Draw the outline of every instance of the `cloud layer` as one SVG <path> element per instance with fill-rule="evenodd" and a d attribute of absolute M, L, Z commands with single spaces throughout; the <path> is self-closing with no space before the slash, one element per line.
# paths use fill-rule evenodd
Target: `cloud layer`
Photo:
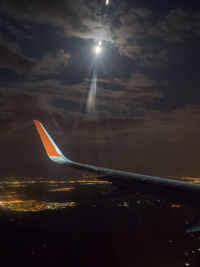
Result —
<path fill-rule="evenodd" d="M 123 2 L 116 7 L 115 3 L 111 4 L 112 15 L 108 14 L 103 20 L 99 18 L 99 10 L 96 3 L 86 4 L 86 2 L 81 0 L 74 1 L 70 0 L 62 0 L 57 3 L 46 1 L 30 1 L 9 0 L 5 1 L 1 1 L 0 6 L 3 11 L 8 15 L 13 17 L 18 20 L 30 21 L 38 24 L 47 23 L 60 27 L 66 35 L 66 37 L 73 37 L 87 39 L 102 39 L 115 45 L 121 54 L 137 60 L 139 64 L 146 65 L 153 67 L 166 66 L 169 62 L 170 51 L 165 46 L 165 51 L 158 43 L 158 39 L 167 43 L 178 43 L 190 38 L 200 38 L 200 15 L 199 11 L 192 11 L 187 9 L 179 8 L 169 11 L 166 15 L 161 18 L 156 18 L 152 11 L 147 8 L 134 8 L 127 10 L 126 6 Z M 153 38 L 151 42 L 147 41 L 149 38 Z M 100 8 L 103 4 L 102 0 L 102 5 L 98 2 Z"/>

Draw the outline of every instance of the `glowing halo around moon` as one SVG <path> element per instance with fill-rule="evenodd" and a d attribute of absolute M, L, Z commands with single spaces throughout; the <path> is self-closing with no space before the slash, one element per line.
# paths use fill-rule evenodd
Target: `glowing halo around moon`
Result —
<path fill-rule="evenodd" d="M 102 41 L 101 40 L 97 43 L 99 44 L 95 46 L 94 49 L 95 54 L 100 54 L 102 51 Z"/>
<path fill-rule="evenodd" d="M 102 47 L 101 46 L 98 46 L 94 47 L 94 50 L 95 54 L 100 54 L 102 51 Z"/>

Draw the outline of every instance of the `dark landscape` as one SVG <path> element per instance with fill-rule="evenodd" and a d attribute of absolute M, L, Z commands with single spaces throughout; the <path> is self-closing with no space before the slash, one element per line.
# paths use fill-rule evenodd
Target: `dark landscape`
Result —
<path fill-rule="evenodd" d="M 33 266 L 51 264 L 55 266 L 153 266 L 199 266 L 200 254 L 200 234 L 185 234 L 184 232 L 190 220 L 197 212 L 196 210 L 171 203 L 148 195 L 144 196 L 139 194 L 118 198 L 114 197 L 114 189 L 112 185 L 89 176 L 89 178 L 83 177 L 79 179 L 52 179 L 38 178 L 28 179 L 11 177 L 2 179 L 1 186 L 1 207 L 0 211 L 1 239 L 1 258 L 7 265 L 20 263 L 24 265 Z M 44 205 L 44 201 L 49 204 Z"/>

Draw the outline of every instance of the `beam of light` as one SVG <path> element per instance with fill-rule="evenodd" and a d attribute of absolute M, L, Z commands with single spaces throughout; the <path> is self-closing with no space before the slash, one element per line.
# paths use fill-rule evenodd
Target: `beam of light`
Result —
<path fill-rule="evenodd" d="M 95 69 L 93 72 L 93 74 L 92 81 L 90 89 L 88 96 L 87 103 L 87 113 L 90 115 L 94 115 L 95 113 L 96 96 L 96 92 L 97 80 L 97 74 Z"/>
<path fill-rule="evenodd" d="M 103 41 L 99 40 L 97 45 L 95 46 L 93 50 L 95 54 L 91 63 L 92 76 L 92 80 L 87 100 L 86 106 L 86 110 L 88 114 L 88 115 L 93 116 L 95 115 L 96 96 L 97 86 L 97 73 L 99 62 L 101 62 L 100 59 L 101 58 L 100 55 L 103 51 L 102 42 Z"/>
<path fill-rule="evenodd" d="M 106 4 L 108 7 L 109 3 L 109 0 L 106 0 Z"/>

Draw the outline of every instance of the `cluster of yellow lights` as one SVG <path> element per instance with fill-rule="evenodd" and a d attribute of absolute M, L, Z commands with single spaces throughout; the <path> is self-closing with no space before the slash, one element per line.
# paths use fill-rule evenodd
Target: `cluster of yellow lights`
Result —
<path fill-rule="evenodd" d="M 72 180 L 68 181 L 67 179 L 61 180 L 52 179 L 47 180 L 43 178 L 28 179 L 24 178 L 20 178 L 16 179 L 12 177 L 10 178 L 6 178 L 0 182 L 1 193 L 0 196 L 0 206 L 14 211 L 27 212 L 37 212 L 47 210 L 56 210 L 63 209 L 67 207 L 76 207 L 78 204 L 72 201 L 62 202 L 54 202 L 42 201 L 33 199 L 29 200 L 20 192 L 18 192 L 19 188 L 23 188 L 31 185 L 32 184 L 46 184 L 49 188 L 48 192 L 70 192 L 76 188 L 73 186 L 66 186 L 70 184 L 93 185 L 97 184 L 101 185 L 105 184 L 109 184 L 111 182 L 104 181 L 86 176 L 84 176 L 84 179 Z"/>
<path fill-rule="evenodd" d="M 77 183 L 81 185 L 99 185 L 97 184 L 101 185 L 106 184 L 110 184 L 112 183 L 108 181 L 98 180 L 88 180 L 84 179 L 86 180 L 70 180 L 68 183 L 74 184 Z"/>
<path fill-rule="evenodd" d="M 200 178 L 198 177 L 194 177 L 180 176 L 168 176 L 167 178 L 175 180 L 179 180 L 191 183 L 200 184 Z"/>
<path fill-rule="evenodd" d="M 171 207 L 174 208 L 180 208 L 182 206 L 178 204 L 171 204 Z"/>
<path fill-rule="evenodd" d="M 47 210 L 54 210 L 63 209 L 67 207 L 73 207 L 77 206 L 77 203 L 73 202 L 51 202 L 35 200 L 27 200 L 21 199 L 22 195 L 17 193 L 18 192 L 11 191 L 7 190 L 9 191 L 4 191 L 4 193 L 0 195 L 0 205 L 2 208 L 6 208 L 14 211 L 27 212 L 37 212 Z"/>
<path fill-rule="evenodd" d="M 43 183 L 53 185 L 57 185 L 65 183 L 67 183 L 67 181 L 63 181 L 49 180 L 42 180 L 41 178 L 41 180 L 37 178 L 36 180 L 22 180 L 16 181 L 16 180 L 14 181 L 12 180 L 13 178 L 10 180 L 8 177 L 7 180 L 1 182 L 1 184 L 6 184 L 10 186 L 17 186 L 15 187 L 26 185 L 34 184 L 38 184 Z"/>
<path fill-rule="evenodd" d="M 47 210 L 54 210 L 63 209 L 67 207 L 74 207 L 78 205 L 74 202 L 66 202 L 62 203 L 58 202 L 51 202 L 32 200 L 24 200 L 14 199 L 16 200 L 2 201 L 1 200 L 0 205 L 6 208 L 8 208 L 15 211 L 28 212 L 37 212 Z"/>
<path fill-rule="evenodd" d="M 200 178 L 192 177 L 180 177 L 180 180 L 191 183 L 199 184 L 200 182 Z"/>
<path fill-rule="evenodd" d="M 59 188 L 48 190 L 51 192 L 67 192 L 71 191 L 75 189 L 75 187 L 67 187 L 63 188 Z"/>

